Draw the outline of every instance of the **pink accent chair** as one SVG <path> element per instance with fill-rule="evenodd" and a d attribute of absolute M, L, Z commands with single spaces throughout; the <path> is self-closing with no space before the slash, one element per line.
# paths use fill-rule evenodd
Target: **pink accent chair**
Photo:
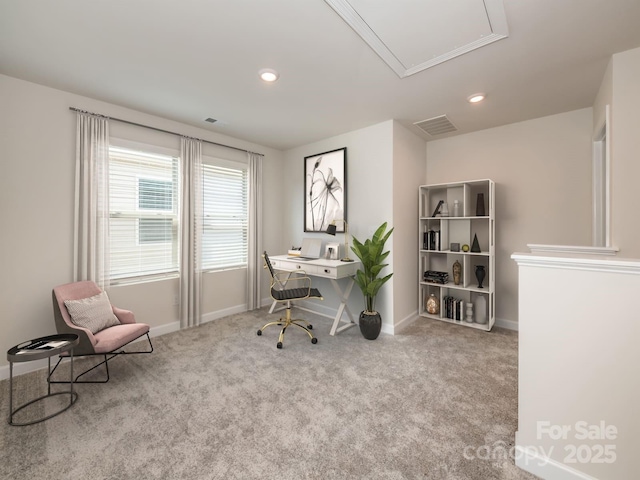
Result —
<path fill-rule="evenodd" d="M 100 294 L 101 290 L 94 281 L 80 281 L 55 287 L 52 292 L 54 315 L 57 332 L 61 334 L 77 334 L 79 338 L 79 343 L 73 350 L 74 357 L 81 356 L 104 356 L 103 361 L 83 372 L 76 377 L 74 383 L 105 383 L 109 381 L 108 361 L 119 355 L 153 353 L 153 347 L 149 335 L 149 324 L 136 323 L 134 314 L 130 311 L 118 308 L 112 305 L 112 311 L 119 321 L 119 325 L 108 327 L 94 334 L 88 329 L 74 324 L 65 305 L 65 300 L 80 300 Z M 150 350 L 127 352 L 119 349 L 146 334 Z M 106 380 L 78 381 L 79 377 L 104 364 L 106 371 Z M 50 383 L 70 383 L 63 381 L 53 381 L 51 377 L 62 360 L 67 354 L 62 354 L 48 378 Z"/>

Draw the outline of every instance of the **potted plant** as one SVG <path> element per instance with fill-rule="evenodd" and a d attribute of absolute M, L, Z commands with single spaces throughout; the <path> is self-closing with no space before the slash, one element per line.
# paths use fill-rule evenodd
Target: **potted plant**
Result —
<path fill-rule="evenodd" d="M 381 271 L 389 264 L 383 263 L 390 253 L 389 251 L 384 252 L 384 245 L 394 229 L 392 227 L 386 234 L 387 221 L 377 229 L 372 238 L 362 243 L 356 238 L 352 237 L 352 250 L 362 263 L 362 268 L 357 270 L 355 280 L 363 294 L 365 302 L 365 310 L 360 313 L 359 324 L 361 332 L 366 339 L 373 340 L 379 336 L 382 322 L 380 315 L 375 309 L 375 299 L 382 285 L 390 279 L 393 273 L 381 277 Z"/>

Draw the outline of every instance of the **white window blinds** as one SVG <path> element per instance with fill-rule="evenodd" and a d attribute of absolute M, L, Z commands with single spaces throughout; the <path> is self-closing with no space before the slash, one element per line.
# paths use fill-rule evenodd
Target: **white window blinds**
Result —
<path fill-rule="evenodd" d="M 136 277 L 177 273 L 178 267 L 178 158 L 170 156 L 138 151 L 112 146 L 110 150 L 109 176 L 110 226 L 109 254 L 111 279 L 115 280 Z"/>
<path fill-rule="evenodd" d="M 248 174 L 246 168 L 210 165 L 203 164 L 203 206 L 202 259 L 203 269 L 221 269 L 237 267 L 246 267 L 248 254 Z"/>

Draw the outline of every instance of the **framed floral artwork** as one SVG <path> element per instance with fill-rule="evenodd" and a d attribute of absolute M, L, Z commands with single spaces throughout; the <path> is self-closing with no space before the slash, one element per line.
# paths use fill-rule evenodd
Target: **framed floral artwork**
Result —
<path fill-rule="evenodd" d="M 305 157 L 304 170 L 305 187 L 304 192 L 304 232 L 325 232 L 330 224 L 336 220 L 343 220 L 336 223 L 337 232 L 344 232 L 344 224 L 347 220 L 346 213 L 346 147 L 322 153 Z"/>

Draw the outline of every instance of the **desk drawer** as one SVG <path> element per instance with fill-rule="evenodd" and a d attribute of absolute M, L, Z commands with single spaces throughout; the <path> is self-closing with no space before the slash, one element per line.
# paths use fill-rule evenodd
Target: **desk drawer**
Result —
<path fill-rule="evenodd" d="M 275 269 L 283 271 L 304 271 L 307 275 L 314 276 L 321 276 L 331 278 L 335 277 L 336 269 L 334 268 L 320 266 L 298 262 L 277 260 L 273 260 L 272 264 Z"/>
<path fill-rule="evenodd" d="M 339 279 L 355 275 L 358 268 L 361 264 L 358 262 L 341 262 L 333 260 L 315 260 L 305 261 L 295 258 L 283 257 L 271 257 L 271 262 L 274 269 L 281 271 L 293 272 L 298 271 L 304 271 L 307 275 L 333 279 Z"/>
<path fill-rule="evenodd" d="M 335 267 L 319 266 L 315 266 L 314 269 L 315 275 L 320 277 L 333 278 L 337 278 L 337 268 Z"/>
<path fill-rule="evenodd" d="M 278 260 L 271 260 L 272 265 L 275 269 L 285 271 L 294 271 L 303 270 L 309 273 L 309 268 L 315 268 L 315 267 L 298 262 Z"/>

